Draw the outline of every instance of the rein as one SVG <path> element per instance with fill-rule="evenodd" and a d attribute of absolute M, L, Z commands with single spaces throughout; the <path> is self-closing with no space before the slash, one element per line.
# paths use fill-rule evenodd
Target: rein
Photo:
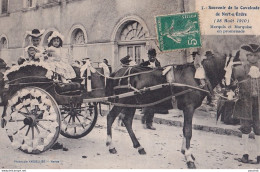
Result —
<path fill-rule="evenodd" d="M 166 84 L 161 84 L 153 86 L 146 88 L 140 89 L 136 91 L 133 91 L 107 97 L 96 98 L 88 99 L 84 99 L 83 101 L 84 103 L 97 102 L 101 102 L 105 103 L 107 102 L 112 105 L 124 107 L 145 107 L 155 105 L 170 99 L 174 97 L 178 96 L 194 91 L 194 89 L 200 91 L 204 92 L 209 93 L 209 91 L 201 89 L 196 87 L 183 84 L 173 83 L 164 83 Z M 147 91 L 149 91 L 156 90 L 167 86 L 171 86 L 173 85 L 182 87 L 184 86 L 189 88 L 189 89 L 179 92 L 173 95 L 171 95 L 167 97 L 152 103 L 144 104 L 143 105 L 137 104 L 128 104 L 118 103 L 112 102 L 121 98 L 125 98 L 137 95 L 137 94 L 141 94 Z"/>
<path fill-rule="evenodd" d="M 152 70 L 141 72 L 130 74 L 124 76 L 118 77 L 114 77 L 106 76 L 98 71 L 96 71 L 97 73 L 105 78 L 116 80 L 121 79 L 127 78 L 132 76 L 136 76 L 141 74 L 150 73 L 157 70 L 158 69 L 154 69 Z"/>
<path fill-rule="evenodd" d="M 119 79 L 123 79 L 128 77 L 135 76 L 142 74 L 150 73 L 157 70 L 161 68 L 161 69 L 169 66 L 181 66 L 178 64 L 179 65 L 172 64 L 168 64 L 170 65 L 165 65 L 165 66 L 150 70 L 136 73 L 130 74 L 124 76 L 118 77 L 114 77 L 106 76 L 98 71 L 96 71 L 97 73 L 105 78 L 116 80 Z M 189 65 L 187 64 L 183 64 L 185 65 L 180 65 L 182 66 Z M 133 66 L 128 66 L 131 67 L 135 67 Z"/>
<path fill-rule="evenodd" d="M 142 104 L 143 105 L 137 104 L 128 104 L 118 103 L 108 102 L 112 105 L 113 105 L 121 107 L 136 108 L 141 108 L 145 107 L 152 106 L 156 105 L 168 100 L 173 99 L 173 98 L 184 94 L 190 92 L 194 90 L 191 89 L 187 89 L 189 90 L 185 90 L 181 92 L 177 93 L 174 95 L 169 96 L 165 98 L 159 100 L 152 103 Z"/>

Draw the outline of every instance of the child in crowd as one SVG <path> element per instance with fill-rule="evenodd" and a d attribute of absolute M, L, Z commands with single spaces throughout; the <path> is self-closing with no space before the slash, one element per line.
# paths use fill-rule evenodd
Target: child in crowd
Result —
<path fill-rule="evenodd" d="M 26 32 L 30 37 L 31 35 L 31 41 L 33 46 L 37 47 L 38 50 L 36 54 L 35 55 L 35 56 L 42 57 L 44 57 L 41 55 L 45 53 L 45 51 L 44 47 L 40 45 L 41 39 L 42 36 L 45 30 L 33 29 L 32 31 L 28 31 Z"/>
<path fill-rule="evenodd" d="M 68 83 L 69 80 L 75 78 L 76 76 L 75 72 L 71 65 L 68 63 L 67 54 L 65 54 L 62 50 L 63 40 L 63 36 L 58 32 L 54 31 L 50 36 L 48 39 L 48 47 L 47 51 L 49 58 L 48 56 L 48 61 L 54 62 L 51 64 L 54 64 L 55 71 L 62 76 L 62 82 L 64 83 Z"/>
<path fill-rule="evenodd" d="M 199 56 L 201 55 L 197 52 L 193 52 L 192 55 L 194 58 L 194 65 L 196 69 L 195 76 L 195 78 L 200 80 L 201 86 L 202 87 L 204 87 L 206 84 L 205 78 L 206 80 L 205 72 L 204 68 L 202 64 L 203 60 L 207 58 L 204 56 Z"/>
<path fill-rule="evenodd" d="M 32 45 L 31 45 L 27 47 L 26 46 L 25 50 L 27 53 L 28 54 L 27 57 L 20 57 L 18 60 L 18 64 L 20 65 L 24 63 L 25 61 L 29 62 L 33 61 L 36 62 L 40 62 L 40 59 L 37 55 L 36 57 L 36 53 L 39 53 L 40 51 L 38 48 Z"/>

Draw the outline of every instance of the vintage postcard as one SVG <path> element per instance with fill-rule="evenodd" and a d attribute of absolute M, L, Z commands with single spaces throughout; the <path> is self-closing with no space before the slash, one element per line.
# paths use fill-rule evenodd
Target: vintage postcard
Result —
<path fill-rule="evenodd" d="M 240 1 L 208 0 L 65 0 L 0 0 L 0 118 L 1 122 L 0 133 L 0 167 L 2 172 L 29 171 L 33 169 L 84 169 L 230 169 L 239 169 L 254 171 L 259 171 L 260 163 L 260 51 L 260 0 Z"/>

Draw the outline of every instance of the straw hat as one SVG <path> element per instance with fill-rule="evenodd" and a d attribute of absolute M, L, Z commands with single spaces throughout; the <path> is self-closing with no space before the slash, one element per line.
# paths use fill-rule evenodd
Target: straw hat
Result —
<path fill-rule="evenodd" d="M 26 31 L 27 34 L 33 37 L 39 38 L 38 37 L 42 36 L 45 31 L 45 30 L 34 29 L 31 31 Z"/>
<path fill-rule="evenodd" d="M 29 49 L 29 48 L 33 48 L 37 51 L 35 52 L 40 52 L 39 48 L 33 45 L 30 45 L 26 47 L 25 50 L 27 53 Z"/>
<path fill-rule="evenodd" d="M 50 42 L 53 38 L 57 38 L 57 37 L 61 39 L 62 43 L 64 39 L 64 36 L 59 33 L 60 32 L 55 31 L 49 36 L 48 41 L 49 44 Z"/>

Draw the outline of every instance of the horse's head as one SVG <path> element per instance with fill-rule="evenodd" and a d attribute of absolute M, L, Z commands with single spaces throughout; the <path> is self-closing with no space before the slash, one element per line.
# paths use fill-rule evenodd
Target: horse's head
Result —
<path fill-rule="evenodd" d="M 224 69 L 225 65 L 226 57 L 225 55 L 215 54 L 210 53 L 206 56 L 206 60 L 205 58 L 202 63 L 205 70 L 206 74 L 212 85 L 214 87 L 219 83 L 220 83 L 223 78 L 225 74 L 225 70 Z"/>

